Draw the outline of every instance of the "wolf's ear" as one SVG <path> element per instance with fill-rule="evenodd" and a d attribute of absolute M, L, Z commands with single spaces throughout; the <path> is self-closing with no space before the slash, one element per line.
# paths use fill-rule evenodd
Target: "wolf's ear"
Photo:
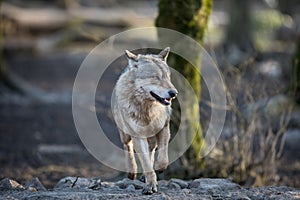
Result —
<path fill-rule="evenodd" d="M 158 55 L 162 57 L 164 61 L 166 61 L 170 51 L 170 47 L 166 47 L 165 49 L 161 51 Z"/>
<path fill-rule="evenodd" d="M 135 61 L 136 63 L 138 60 L 138 56 L 131 52 L 127 50 L 125 50 L 125 54 L 128 59 L 131 60 Z"/>

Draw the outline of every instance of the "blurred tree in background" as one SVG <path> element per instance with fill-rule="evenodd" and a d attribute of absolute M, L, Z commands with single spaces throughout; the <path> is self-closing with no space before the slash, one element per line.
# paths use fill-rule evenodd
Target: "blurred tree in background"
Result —
<path fill-rule="evenodd" d="M 16 74 L 12 72 L 9 66 L 6 62 L 4 55 L 4 36 L 5 38 L 4 23 L 3 16 L 1 16 L 0 19 L 0 96 L 9 93 L 15 93 L 24 97 L 28 98 L 33 101 L 39 102 L 43 102 L 45 103 L 49 101 L 46 96 L 46 93 L 42 90 L 30 84 L 25 80 L 20 77 Z M 0 0 L 0 10 L 2 10 L 2 1 Z"/>
<path fill-rule="evenodd" d="M 298 105 L 299 103 L 300 105 L 300 36 L 298 39 L 296 50 L 292 60 L 292 66 L 290 78 L 290 83 L 289 88 L 291 96 L 294 98 Z"/>
<path fill-rule="evenodd" d="M 300 42 L 299 29 L 297 34 L 297 27 L 300 25 L 296 25 L 296 30 L 292 30 L 291 34 L 290 32 L 288 36 L 295 40 L 297 40 L 295 43 L 295 51 L 293 54 L 291 62 L 291 68 L 289 86 L 289 95 L 294 99 L 297 104 L 300 104 Z M 295 15 L 299 14 L 298 10 L 297 10 L 299 6 L 299 1 L 295 0 L 278 0 L 278 9 L 280 12 L 289 16 L 295 21 L 296 21 L 297 16 Z"/>
<path fill-rule="evenodd" d="M 159 14 L 156 20 L 156 26 L 175 30 L 191 37 L 201 44 L 202 44 L 212 6 L 212 0 L 201 0 L 203 1 L 195 0 L 159 0 Z M 197 176 L 201 165 L 200 158 L 201 149 L 204 143 L 200 122 L 191 120 L 186 122 L 185 132 L 186 136 L 185 141 L 193 141 L 191 147 L 181 159 L 185 172 L 185 174 L 176 174 L 180 177 L 187 177 Z M 171 54 L 168 59 L 170 66 L 179 72 L 187 79 L 197 95 L 198 99 L 188 98 L 185 102 L 188 106 L 189 109 L 184 112 L 186 113 L 181 113 L 184 116 L 193 116 L 192 119 L 199 119 L 199 111 L 198 107 L 200 96 L 200 72 L 188 62 L 178 55 Z M 179 106 L 178 102 L 173 104 L 173 112 L 176 119 L 172 119 L 176 124 L 171 125 L 171 132 L 176 134 L 180 121 L 180 106 Z M 200 63 L 200 54 L 194 58 L 195 63 Z M 166 40 L 168 36 L 160 35 L 158 32 L 160 40 Z"/>
<path fill-rule="evenodd" d="M 251 0 L 242 0 L 244 1 L 236 0 L 229 0 L 228 8 L 227 11 L 229 15 L 229 23 L 227 29 L 225 41 L 225 48 L 228 48 L 228 51 L 232 51 L 234 49 L 244 52 L 252 52 L 254 51 L 252 33 L 251 11 L 250 7 L 251 3 Z"/>

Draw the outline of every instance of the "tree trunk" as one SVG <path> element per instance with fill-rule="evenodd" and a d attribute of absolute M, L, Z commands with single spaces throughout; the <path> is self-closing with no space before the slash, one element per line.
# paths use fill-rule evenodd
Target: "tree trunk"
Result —
<path fill-rule="evenodd" d="M 300 38 L 299 36 L 295 53 L 292 60 L 292 67 L 290 77 L 290 82 L 289 89 L 290 95 L 294 98 L 298 105 L 299 103 L 300 105 Z"/>
<path fill-rule="evenodd" d="M 243 51 L 246 52 L 250 52 L 253 50 L 252 35 L 252 28 L 250 5 L 251 5 L 250 0 L 229 0 L 228 12 L 229 16 L 229 23 L 227 29 L 226 36 L 226 40 L 227 46 L 230 45 L 235 45 L 238 49 Z"/>
<path fill-rule="evenodd" d="M 229 16 L 229 21 L 225 35 L 224 50 L 226 61 L 231 64 L 237 66 L 253 57 L 255 50 L 253 43 L 252 29 L 251 12 L 251 0 L 229 0 L 228 5 L 227 12 Z"/>
<path fill-rule="evenodd" d="M 9 67 L 6 65 L 5 60 L 3 54 L 3 32 L 2 27 L 3 29 L 3 23 L 1 15 L 0 17 L 0 96 L 1 98 L 1 93 L 3 93 L 7 92 L 7 90 L 15 92 L 30 98 L 31 99 L 35 101 L 42 102 L 47 102 L 47 100 L 45 97 L 45 92 L 44 92 L 39 89 L 32 86 L 14 74 L 10 72 Z M 2 0 L 0 0 L 0 11 L 2 4 Z"/>
<path fill-rule="evenodd" d="M 299 0 L 278 0 L 278 7 L 281 13 L 289 15 L 293 17 L 293 15 L 297 14 L 297 9 L 298 11 L 297 7 L 299 7 Z"/>
<path fill-rule="evenodd" d="M 208 18 L 210 14 L 212 6 L 212 0 L 201 0 L 203 1 L 195 0 L 159 0 L 159 14 L 156 20 L 156 26 L 175 30 L 191 37 L 201 44 L 203 43 L 204 34 L 207 27 Z M 187 116 L 193 116 L 192 119 L 199 119 L 199 112 L 198 107 L 200 96 L 200 74 L 191 64 L 179 56 L 174 54 L 171 54 L 168 59 L 170 66 L 176 70 L 186 78 L 194 90 L 195 93 L 199 99 L 189 98 L 184 102 L 188 105 L 189 109 L 181 113 L 180 106 L 176 100 L 173 105 L 173 114 L 172 121 L 177 123 L 171 125 L 171 132 L 176 134 L 180 121 L 180 115 Z M 191 121 L 186 121 L 186 127 L 185 132 L 186 136 L 185 140 L 193 140 L 191 147 L 181 159 L 183 162 L 185 173 L 185 179 L 192 176 L 199 171 L 201 165 L 200 156 L 202 145 L 203 147 L 204 140 L 202 136 L 202 131 L 199 122 Z M 161 35 L 158 33 L 160 40 L 166 40 L 168 36 Z M 195 63 L 200 63 L 200 55 L 194 58 Z M 180 177 L 183 174 L 176 174 Z M 195 135 L 195 130 L 197 131 Z"/>

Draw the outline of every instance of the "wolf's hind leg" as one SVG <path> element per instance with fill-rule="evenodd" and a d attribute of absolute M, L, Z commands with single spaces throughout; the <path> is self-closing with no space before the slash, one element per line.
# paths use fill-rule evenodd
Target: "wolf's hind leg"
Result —
<path fill-rule="evenodd" d="M 126 165 L 127 175 L 129 179 L 134 179 L 136 178 L 137 170 L 137 166 L 134 154 L 133 145 L 132 141 L 131 136 L 126 134 L 120 129 L 119 130 L 120 138 L 123 144 L 123 146 L 125 154 L 125 161 Z"/>
<path fill-rule="evenodd" d="M 126 165 L 127 175 L 129 179 L 135 179 L 137 174 L 137 167 L 135 158 L 134 153 L 132 141 L 131 140 L 126 144 L 124 144 L 125 155 Z"/>

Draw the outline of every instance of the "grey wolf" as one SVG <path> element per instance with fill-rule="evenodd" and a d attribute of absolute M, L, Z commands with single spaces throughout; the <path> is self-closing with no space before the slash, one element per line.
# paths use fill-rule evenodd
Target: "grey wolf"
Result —
<path fill-rule="evenodd" d="M 120 76 L 116 84 L 115 91 L 115 99 L 113 103 L 113 113 L 119 132 L 121 140 L 124 146 L 126 163 L 126 167 L 128 174 L 128 178 L 132 179 L 136 178 L 137 168 L 134 152 L 135 151 L 143 169 L 143 173 L 146 185 L 143 190 L 143 194 L 151 194 L 157 191 L 157 179 L 155 170 L 164 170 L 168 164 L 168 144 L 170 137 L 169 123 L 170 121 L 172 99 L 176 98 L 177 91 L 170 79 L 170 69 L 166 62 L 170 49 L 168 46 L 158 54 L 145 54 L 147 55 L 135 54 L 126 49 L 125 54 L 128 60 L 128 65 Z M 155 151 L 157 151 L 157 156 L 155 160 Z"/>

